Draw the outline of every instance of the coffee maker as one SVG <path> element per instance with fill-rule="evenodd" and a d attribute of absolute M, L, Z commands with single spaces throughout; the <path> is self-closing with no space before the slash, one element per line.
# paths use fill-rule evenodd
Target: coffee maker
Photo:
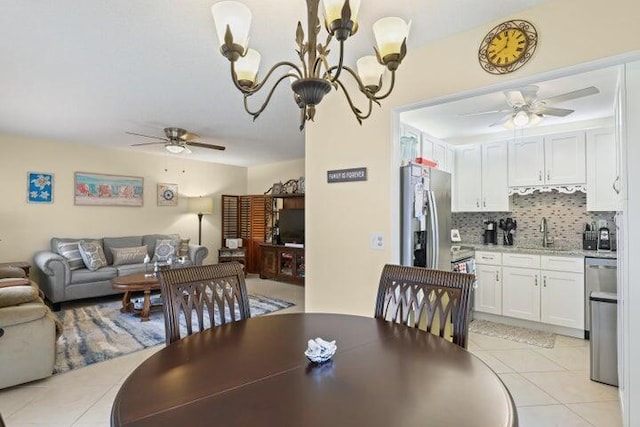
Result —
<path fill-rule="evenodd" d="M 497 225 L 496 221 L 489 221 L 485 220 L 484 223 L 485 226 L 484 231 L 484 241 L 483 241 L 485 245 L 493 245 L 497 244 Z"/>

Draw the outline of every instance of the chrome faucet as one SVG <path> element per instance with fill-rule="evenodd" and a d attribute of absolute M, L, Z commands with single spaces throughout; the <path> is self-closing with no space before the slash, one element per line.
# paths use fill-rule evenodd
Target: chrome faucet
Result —
<path fill-rule="evenodd" d="M 543 233 L 543 237 L 542 246 L 546 248 L 547 247 L 549 246 L 548 234 L 548 230 L 547 221 L 546 217 L 543 217 L 541 223 L 540 227 L 540 231 Z"/>

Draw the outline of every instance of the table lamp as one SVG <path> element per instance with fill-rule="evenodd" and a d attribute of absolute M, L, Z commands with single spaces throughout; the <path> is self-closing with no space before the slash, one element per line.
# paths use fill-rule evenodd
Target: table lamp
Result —
<path fill-rule="evenodd" d="M 198 244 L 201 245 L 201 230 L 202 216 L 206 214 L 213 214 L 213 198 L 207 197 L 199 196 L 201 197 L 192 197 L 188 199 L 188 211 L 192 213 L 196 213 L 198 216 L 199 225 L 198 236 Z"/>

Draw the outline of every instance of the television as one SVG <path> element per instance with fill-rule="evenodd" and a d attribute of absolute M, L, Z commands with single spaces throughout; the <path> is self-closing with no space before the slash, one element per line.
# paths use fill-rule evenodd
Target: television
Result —
<path fill-rule="evenodd" d="M 279 211 L 279 221 L 278 221 L 280 241 L 282 244 L 289 243 L 294 243 L 303 244 L 305 235 L 304 228 L 304 209 L 283 209 Z"/>

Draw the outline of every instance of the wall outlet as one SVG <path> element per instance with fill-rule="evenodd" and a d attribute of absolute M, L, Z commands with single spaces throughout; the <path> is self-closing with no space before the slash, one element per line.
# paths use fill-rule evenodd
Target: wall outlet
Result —
<path fill-rule="evenodd" d="M 370 248 L 374 250 L 384 250 L 384 237 L 383 233 L 377 232 L 375 232 L 370 234 Z"/>

